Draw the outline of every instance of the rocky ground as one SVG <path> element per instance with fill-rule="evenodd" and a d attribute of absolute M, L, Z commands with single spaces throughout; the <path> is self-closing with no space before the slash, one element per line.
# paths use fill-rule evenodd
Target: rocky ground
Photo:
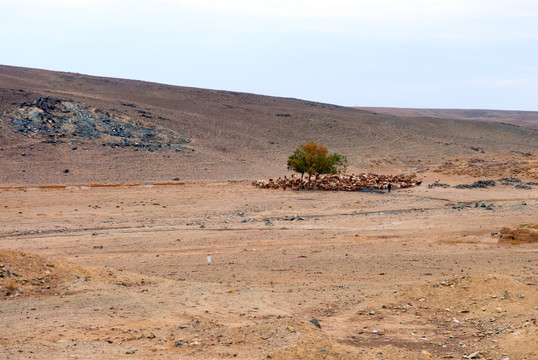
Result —
<path fill-rule="evenodd" d="M 0 191 L 0 285 L 0 313 L 3 319 L 0 334 L 0 357 L 8 359 L 87 358 L 316 359 L 537 359 L 538 243 L 530 241 L 498 241 L 502 227 L 533 229 L 538 211 L 537 188 L 525 189 L 499 183 L 486 188 L 457 189 L 455 184 L 471 184 L 479 179 L 424 173 L 422 186 L 379 193 L 271 190 L 254 188 L 249 182 L 204 183 L 175 183 L 166 185 L 3 187 Z M 436 182 L 447 186 L 426 186 Z"/>
<path fill-rule="evenodd" d="M 307 101 L 4 66 L 0 66 L 0 358 L 11 359 L 224 359 L 491 359 L 537 359 L 538 275 L 536 229 L 538 221 L 538 132 L 533 120 L 537 113 L 484 111 L 430 112 L 388 114 Z M 354 184 L 320 180 L 320 191 L 255 188 L 256 180 L 288 176 L 285 163 L 296 147 L 312 140 L 348 157 L 350 174 L 374 173 L 388 176 L 355 180 Z M 390 195 L 385 190 L 385 183 L 398 181 Z M 374 191 L 331 191 L 335 189 L 353 190 L 369 187 Z"/>

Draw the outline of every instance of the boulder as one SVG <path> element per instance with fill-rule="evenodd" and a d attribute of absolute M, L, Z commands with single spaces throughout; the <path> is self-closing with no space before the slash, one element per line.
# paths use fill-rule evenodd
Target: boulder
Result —
<path fill-rule="evenodd" d="M 55 106 L 59 101 L 50 97 L 40 97 L 35 101 L 35 105 L 40 109 L 44 111 L 46 111 L 53 110 Z"/>
<path fill-rule="evenodd" d="M 525 224 L 515 228 L 504 227 L 500 229 L 499 240 L 497 240 L 501 243 L 531 243 L 538 242 L 538 224 Z"/>

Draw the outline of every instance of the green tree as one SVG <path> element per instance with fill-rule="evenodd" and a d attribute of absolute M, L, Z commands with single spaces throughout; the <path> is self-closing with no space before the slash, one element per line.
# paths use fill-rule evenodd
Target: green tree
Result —
<path fill-rule="evenodd" d="M 346 156 L 335 153 L 329 153 L 327 148 L 323 145 L 319 145 L 313 142 L 310 142 L 297 148 L 293 154 L 287 160 L 288 169 L 300 173 L 302 180 L 305 173 L 309 174 L 309 182 L 312 175 L 317 176 L 321 174 L 338 174 L 346 171 L 347 167 L 347 160 Z"/>

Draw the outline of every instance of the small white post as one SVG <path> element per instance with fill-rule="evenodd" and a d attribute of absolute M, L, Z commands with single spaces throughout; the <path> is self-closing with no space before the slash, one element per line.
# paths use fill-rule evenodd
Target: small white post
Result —
<path fill-rule="evenodd" d="M 207 260 L 209 266 L 211 263 L 211 254 L 207 254 Z"/>

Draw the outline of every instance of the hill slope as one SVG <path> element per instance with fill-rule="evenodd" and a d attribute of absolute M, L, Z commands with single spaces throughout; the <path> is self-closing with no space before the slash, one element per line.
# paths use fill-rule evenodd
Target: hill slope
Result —
<path fill-rule="evenodd" d="M 413 117 L 428 117 L 443 118 L 460 119 L 484 121 L 495 122 L 502 122 L 515 125 L 538 129 L 538 111 L 518 111 L 496 110 L 466 109 L 424 109 L 402 108 L 374 107 L 358 107 L 361 109 L 378 113 L 398 116 Z"/>
<path fill-rule="evenodd" d="M 182 87 L 137 81 L 107 78 L 6 66 L 0 66 L 0 184 L 39 184 L 48 183 L 81 184 L 93 182 L 118 182 L 123 183 L 165 181 L 175 177 L 185 180 L 255 179 L 281 175 L 286 172 L 286 160 L 296 147 L 310 140 L 321 142 L 331 150 L 346 154 L 350 162 L 350 171 L 357 172 L 385 165 L 411 170 L 457 157 L 485 154 L 536 154 L 538 147 L 538 131 L 508 124 L 424 117 L 403 117 L 294 99 Z"/>

